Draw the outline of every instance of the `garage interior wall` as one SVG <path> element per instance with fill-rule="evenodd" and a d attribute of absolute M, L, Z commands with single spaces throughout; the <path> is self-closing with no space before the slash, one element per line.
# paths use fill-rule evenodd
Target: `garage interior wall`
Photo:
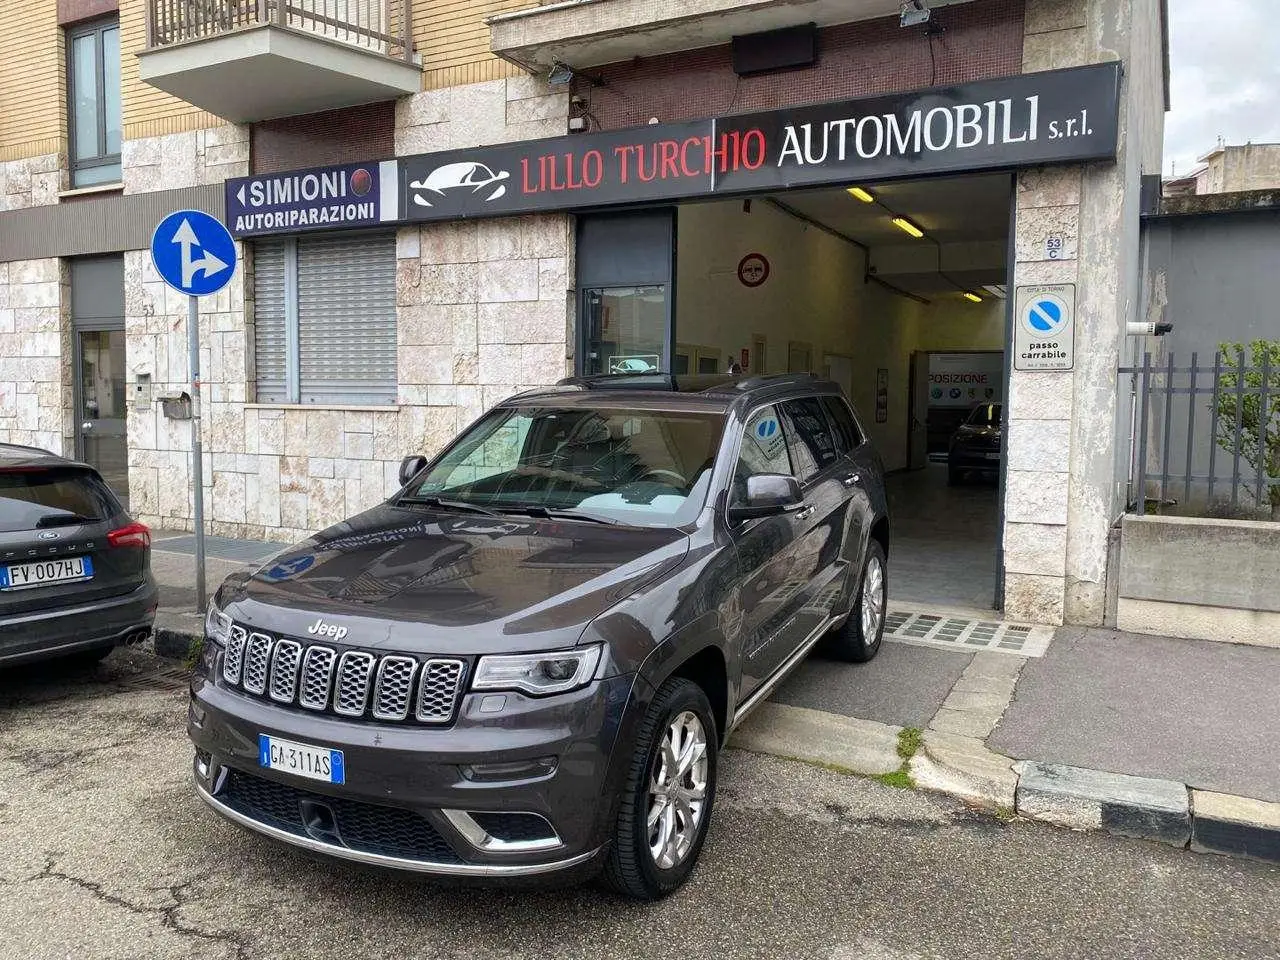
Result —
<path fill-rule="evenodd" d="M 865 253 L 855 246 L 756 199 L 745 213 L 742 200 L 681 205 L 677 220 L 676 343 L 722 350 L 720 369 L 761 335 L 767 342 L 766 374 L 787 372 L 790 342 L 810 345 L 815 372 L 821 373 L 831 354 L 851 359 L 852 384 L 843 384 L 884 459 L 887 470 L 903 469 L 907 466 L 908 368 L 913 350 L 1002 350 L 1005 301 L 992 298 L 978 305 L 947 294 L 923 304 L 864 281 Z M 768 279 L 758 287 L 748 287 L 737 278 L 738 262 L 750 252 L 763 255 L 771 265 Z M 889 369 L 888 420 L 875 423 L 876 370 L 881 367 Z"/>

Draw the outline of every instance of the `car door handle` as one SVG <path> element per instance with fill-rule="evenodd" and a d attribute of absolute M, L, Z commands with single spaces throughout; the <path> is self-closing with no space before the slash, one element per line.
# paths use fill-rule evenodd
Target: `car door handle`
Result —
<path fill-rule="evenodd" d="M 811 516 L 815 511 L 815 507 L 811 505 L 799 509 L 794 515 L 797 520 L 804 520 Z"/>
<path fill-rule="evenodd" d="M 841 482 L 844 486 L 849 487 L 853 486 L 861 482 L 861 476 L 858 472 L 844 476 L 841 480 Z"/>

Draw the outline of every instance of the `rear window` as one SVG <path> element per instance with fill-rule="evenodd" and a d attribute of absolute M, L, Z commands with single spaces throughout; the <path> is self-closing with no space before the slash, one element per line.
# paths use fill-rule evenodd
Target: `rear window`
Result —
<path fill-rule="evenodd" d="M 831 466 L 839 456 L 820 401 L 818 397 L 808 397 L 784 402 L 783 409 L 794 427 L 792 451 L 796 475 L 802 482 Z"/>
<path fill-rule="evenodd" d="M 105 519 L 115 512 L 116 504 L 105 484 L 94 475 L 77 468 L 50 468 L 33 470 L 0 471 L 0 532 L 31 530 Z"/>

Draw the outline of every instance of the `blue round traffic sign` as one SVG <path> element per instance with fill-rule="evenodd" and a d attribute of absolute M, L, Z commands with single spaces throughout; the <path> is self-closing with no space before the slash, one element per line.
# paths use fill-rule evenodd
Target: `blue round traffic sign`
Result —
<path fill-rule="evenodd" d="M 230 282 L 237 262 L 236 248 L 231 234 L 218 219 L 198 210 L 181 210 L 170 214 L 162 220 L 153 233 L 150 250 L 153 262 L 162 279 L 175 290 L 193 296 L 206 296 L 217 292 Z"/>
<path fill-rule="evenodd" d="M 1066 308 L 1062 301 L 1055 296 L 1043 296 L 1033 300 L 1026 308 L 1024 322 L 1029 332 L 1034 335 L 1051 336 L 1060 332 L 1066 324 L 1069 318 Z"/>

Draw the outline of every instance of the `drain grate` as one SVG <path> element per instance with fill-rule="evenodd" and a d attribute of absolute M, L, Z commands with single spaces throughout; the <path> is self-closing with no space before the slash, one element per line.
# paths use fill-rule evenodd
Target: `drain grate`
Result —
<path fill-rule="evenodd" d="M 165 691 L 175 691 L 185 689 L 190 682 L 192 668 L 182 665 L 147 671 L 133 676 L 116 680 L 114 684 L 117 688 L 129 690 L 143 689 Z"/>
<path fill-rule="evenodd" d="M 926 613 L 896 610 L 889 613 L 886 618 L 885 637 L 892 640 L 948 649 L 980 650 L 1009 653 L 1029 657 L 1043 657 L 1053 633 L 1049 627 Z"/>

